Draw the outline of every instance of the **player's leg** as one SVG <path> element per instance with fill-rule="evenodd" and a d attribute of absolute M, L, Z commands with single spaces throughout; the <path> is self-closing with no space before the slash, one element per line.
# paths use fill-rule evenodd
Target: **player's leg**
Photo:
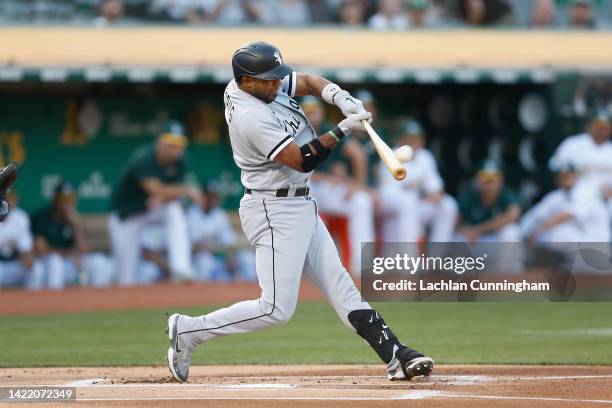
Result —
<path fill-rule="evenodd" d="M 45 271 L 46 269 L 47 286 L 49 289 L 56 290 L 60 290 L 64 288 L 66 284 L 66 270 L 64 260 L 62 256 L 56 253 L 49 253 L 44 259 Z"/>
<path fill-rule="evenodd" d="M 358 334 L 369 344 L 387 365 L 389 379 L 409 379 L 416 375 L 428 375 L 433 367 L 433 360 L 402 344 L 380 315 L 370 307 L 368 303 L 363 301 L 361 296 L 353 281 L 341 263 L 333 241 L 322 221 L 319 219 L 310 243 L 304 268 L 304 274 L 320 288 L 326 296 L 345 325 Z"/>
<path fill-rule="evenodd" d="M 141 216 L 131 217 L 125 220 L 120 220 L 116 214 L 111 214 L 108 221 L 109 232 L 111 240 L 112 251 L 115 262 L 117 280 L 119 285 L 124 286 L 129 286 L 137 283 L 136 271 L 140 253 L 140 232 L 145 219 Z"/>
<path fill-rule="evenodd" d="M 164 208 L 164 229 L 168 252 L 168 261 L 172 274 L 175 279 L 190 279 L 192 274 L 191 267 L 191 245 L 189 239 L 186 216 L 185 212 L 180 203 L 178 201 L 168 203 Z"/>
<path fill-rule="evenodd" d="M 100 252 L 93 252 L 84 255 L 82 258 L 82 267 L 86 276 L 87 281 L 87 285 L 95 287 L 107 287 L 114 281 L 114 277 L 112 261 L 107 256 Z"/>
<path fill-rule="evenodd" d="M 20 286 L 24 283 L 26 275 L 26 270 L 23 265 L 19 260 L 12 260 L 10 261 L 0 261 L 0 288 L 12 287 L 16 287 Z"/>
<path fill-rule="evenodd" d="M 381 189 L 380 194 L 385 221 L 383 227 L 383 242 L 417 242 L 421 233 L 422 226 L 419 221 L 418 204 L 418 197 L 415 191 L 409 190 L 408 191 L 396 188 L 392 189 Z"/>
<path fill-rule="evenodd" d="M 199 344 L 217 337 L 259 330 L 287 322 L 293 314 L 297 303 L 302 270 L 304 264 L 309 242 L 315 227 L 316 219 L 314 202 L 306 199 L 266 199 L 251 198 L 242 200 L 240 212 L 243 228 L 247 237 L 256 250 L 256 270 L 262 293 L 260 299 L 240 302 L 226 308 L 218 310 L 203 316 L 193 317 L 182 315 L 172 315 L 169 320 L 169 338 L 174 347 L 168 350 L 168 356 L 171 373 L 181 381 L 186 381 L 192 352 Z"/>
<path fill-rule="evenodd" d="M 348 201 L 349 233 L 351 241 L 351 266 L 353 273 L 360 274 L 361 252 L 361 246 L 363 242 L 372 242 L 375 240 L 374 219 L 374 205 L 372 197 L 365 191 L 357 191 L 351 195 Z"/>
<path fill-rule="evenodd" d="M 430 233 L 428 239 L 429 242 L 451 242 L 458 213 L 458 206 L 455 199 L 449 195 L 445 194 L 439 201 L 433 202 L 423 199 L 419 200 L 419 217 L 423 225 L 431 225 Z"/>
<path fill-rule="evenodd" d="M 42 259 L 39 257 L 34 259 L 34 261 L 31 267 L 27 273 L 25 283 L 25 287 L 29 290 L 40 290 L 44 289 L 46 280 L 44 263 Z"/>
<path fill-rule="evenodd" d="M 213 280 L 213 274 L 216 264 L 214 256 L 210 251 L 202 251 L 194 255 L 194 280 L 197 281 L 204 281 L 204 282 Z"/>

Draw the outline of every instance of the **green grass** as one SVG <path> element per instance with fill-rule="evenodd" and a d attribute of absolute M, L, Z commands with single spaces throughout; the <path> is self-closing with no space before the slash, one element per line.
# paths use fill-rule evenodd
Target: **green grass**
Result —
<path fill-rule="evenodd" d="M 612 303 L 382 303 L 375 305 L 402 341 L 432 356 L 438 363 L 513 364 L 612 364 Z M 0 366 L 87 366 L 110 365 L 163 365 L 167 342 L 164 332 L 166 316 L 160 311 L 121 311 L 42 316 L 0 317 Z M 376 356 L 363 341 L 344 327 L 330 307 L 324 303 L 301 303 L 292 321 L 284 326 L 258 332 L 221 338 L 207 343 L 194 354 L 194 364 L 378 363 Z M 202 314 L 215 308 L 181 309 L 183 313 Z"/>

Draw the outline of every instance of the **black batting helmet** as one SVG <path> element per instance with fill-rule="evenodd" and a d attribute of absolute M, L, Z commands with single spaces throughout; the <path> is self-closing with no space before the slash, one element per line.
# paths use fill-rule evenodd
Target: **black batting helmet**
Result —
<path fill-rule="evenodd" d="M 294 71 L 293 67 L 283 63 L 282 57 L 279 49 L 272 45 L 261 41 L 246 44 L 237 50 L 234 54 L 232 60 L 232 65 L 234 77 L 237 82 L 241 76 L 248 76 L 266 80 L 274 80 L 282 78 Z"/>

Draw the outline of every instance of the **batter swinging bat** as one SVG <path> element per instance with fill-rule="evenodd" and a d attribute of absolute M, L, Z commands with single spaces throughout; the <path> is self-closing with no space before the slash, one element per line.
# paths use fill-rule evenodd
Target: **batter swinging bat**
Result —
<path fill-rule="evenodd" d="M 396 180 L 403 180 L 406 176 L 406 171 L 404 167 L 397 158 L 395 154 L 376 132 L 371 126 L 367 120 L 362 120 L 362 123 L 375 147 L 378 154 L 390 173 L 391 173 Z"/>

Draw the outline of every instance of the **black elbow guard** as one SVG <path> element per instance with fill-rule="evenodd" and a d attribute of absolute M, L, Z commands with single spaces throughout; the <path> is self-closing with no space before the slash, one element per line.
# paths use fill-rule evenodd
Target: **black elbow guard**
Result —
<path fill-rule="evenodd" d="M 322 145 L 318 139 L 315 139 L 310 142 L 300 147 L 300 150 L 303 158 L 302 167 L 305 173 L 307 173 L 313 170 L 323 161 L 328 157 L 331 152 L 331 149 L 326 148 Z"/>

